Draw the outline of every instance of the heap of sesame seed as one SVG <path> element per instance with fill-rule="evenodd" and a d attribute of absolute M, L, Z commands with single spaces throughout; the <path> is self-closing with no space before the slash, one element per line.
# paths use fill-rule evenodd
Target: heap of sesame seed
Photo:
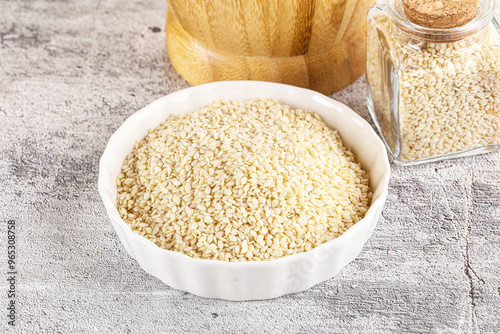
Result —
<path fill-rule="evenodd" d="M 315 113 L 291 108 L 272 100 L 264 100 L 240 102 L 218 101 L 200 110 L 180 115 L 172 115 L 135 145 L 134 149 L 126 158 L 117 181 L 118 192 L 117 205 L 119 213 L 134 232 L 149 239 L 162 248 L 183 253 L 196 258 L 213 259 L 235 262 L 252 260 L 256 261 L 269 260 L 296 253 L 307 251 L 337 237 L 363 217 L 368 208 L 371 197 L 368 175 L 360 166 L 351 152 L 343 146 L 337 131 L 328 128 Z"/>

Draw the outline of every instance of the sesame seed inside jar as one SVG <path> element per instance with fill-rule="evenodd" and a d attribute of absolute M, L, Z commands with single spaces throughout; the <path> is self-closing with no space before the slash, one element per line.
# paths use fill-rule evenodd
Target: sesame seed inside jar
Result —
<path fill-rule="evenodd" d="M 373 106 L 372 112 L 387 143 L 395 157 L 405 162 L 444 156 L 487 146 L 500 144 L 500 104 L 495 102 L 500 98 L 500 37 L 494 26 L 490 25 L 476 33 L 454 42 L 432 42 L 420 41 L 399 30 L 387 15 L 375 15 L 368 21 L 367 74 Z M 397 76 L 397 80 L 388 78 L 391 73 Z"/>

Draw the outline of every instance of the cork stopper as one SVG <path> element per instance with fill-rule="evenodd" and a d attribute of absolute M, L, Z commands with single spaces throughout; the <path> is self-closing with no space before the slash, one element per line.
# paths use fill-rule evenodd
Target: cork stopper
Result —
<path fill-rule="evenodd" d="M 449 29 L 462 26 L 473 20 L 477 13 L 479 4 L 479 0 L 402 0 L 405 13 L 408 19 L 415 24 L 426 28 Z"/>

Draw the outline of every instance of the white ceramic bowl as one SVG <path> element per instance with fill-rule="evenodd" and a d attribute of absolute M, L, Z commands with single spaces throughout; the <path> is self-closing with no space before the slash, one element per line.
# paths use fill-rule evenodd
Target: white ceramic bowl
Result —
<path fill-rule="evenodd" d="M 252 81 L 230 81 L 213 83 L 189 88 L 170 94 L 157 100 L 129 117 L 111 137 L 100 161 L 98 188 L 111 222 L 126 250 L 144 270 L 174 288 L 205 297 L 233 300 L 244 300 L 267 299 L 304 290 L 336 275 L 342 267 L 355 259 L 375 228 L 386 199 L 390 174 L 390 167 L 384 145 L 370 125 L 348 107 L 314 91 L 281 84 Z M 309 251 L 269 261 L 232 263 L 214 260 L 195 259 L 183 254 L 162 249 L 149 240 L 132 232 L 128 225 L 121 219 L 116 207 L 117 188 L 115 182 L 125 158 L 131 151 L 136 140 L 142 139 L 150 128 L 155 128 L 172 113 L 183 113 L 199 109 L 214 101 L 222 99 L 235 100 L 247 100 L 254 98 L 272 98 L 294 107 L 317 112 L 327 125 L 338 130 L 346 146 L 350 147 L 365 170 L 369 172 L 374 195 L 371 205 L 364 218 L 339 237 Z"/>

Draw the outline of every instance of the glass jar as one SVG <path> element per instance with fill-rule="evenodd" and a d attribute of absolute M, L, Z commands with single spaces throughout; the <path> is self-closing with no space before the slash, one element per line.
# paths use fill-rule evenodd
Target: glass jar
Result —
<path fill-rule="evenodd" d="M 426 28 L 413 23 L 406 17 L 401 0 L 388 0 L 387 5 L 374 6 L 368 11 L 367 28 L 367 66 L 366 71 L 368 87 L 367 105 L 372 118 L 396 165 L 407 165 L 488 152 L 500 148 L 500 27 L 494 18 L 494 0 L 480 0 L 478 12 L 472 21 L 460 27 L 445 29 Z"/>

